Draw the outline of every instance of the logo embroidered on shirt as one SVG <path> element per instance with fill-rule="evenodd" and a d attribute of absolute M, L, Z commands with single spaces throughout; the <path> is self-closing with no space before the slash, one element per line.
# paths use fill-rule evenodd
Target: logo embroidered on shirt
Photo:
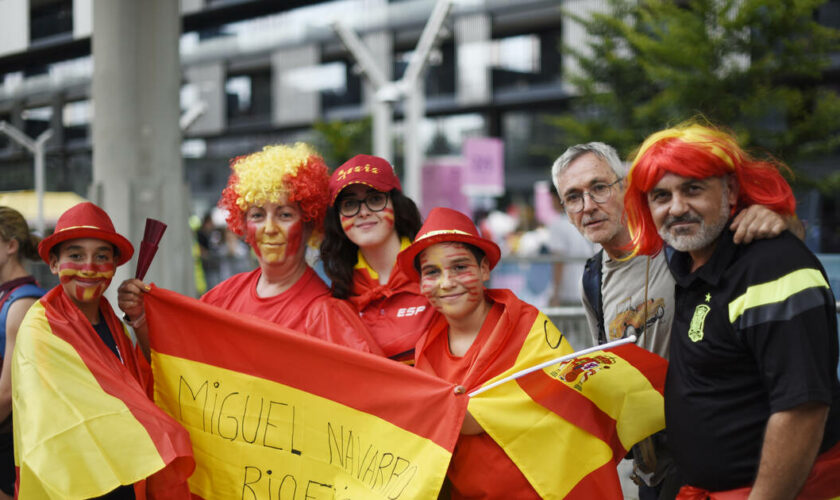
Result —
<path fill-rule="evenodd" d="M 427 308 L 424 306 L 415 306 L 417 307 L 400 308 L 397 313 L 397 317 L 406 317 L 413 316 L 419 314 Z"/>
<path fill-rule="evenodd" d="M 704 333 L 704 327 L 705 319 L 710 310 L 709 306 L 705 304 L 699 304 L 696 308 L 693 316 L 691 320 L 688 332 L 689 339 L 693 342 L 697 342 L 703 339 Z"/>

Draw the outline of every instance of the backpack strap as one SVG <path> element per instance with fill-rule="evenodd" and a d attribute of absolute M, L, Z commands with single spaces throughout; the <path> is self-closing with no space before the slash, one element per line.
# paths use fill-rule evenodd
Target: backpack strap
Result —
<path fill-rule="evenodd" d="M 0 357 L 5 357 L 5 342 L 6 334 L 5 330 L 8 313 L 11 305 L 17 300 L 21 298 L 33 297 L 38 298 L 45 294 L 45 290 L 31 283 L 27 283 L 17 287 L 10 291 L 2 300 L 2 306 L 0 306 Z"/>
<path fill-rule="evenodd" d="M 594 310 L 596 318 L 598 330 L 598 345 L 603 344 L 607 342 L 607 337 L 605 332 L 603 306 L 601 293 L 602 279 L 603 248 L 586 261 L 585 267 L 582 279 L 582 286 L 583 292 L 587 300 Z"/>

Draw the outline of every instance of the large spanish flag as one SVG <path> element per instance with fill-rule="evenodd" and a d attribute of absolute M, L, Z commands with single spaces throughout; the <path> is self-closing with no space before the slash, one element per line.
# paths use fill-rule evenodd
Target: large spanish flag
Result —
<path fill-rule="evenodd" d="M 106 347 L 83 314 L 68 298 L 61 287 L 55 287 L 32 306 L 21 324 L 12 361 L 15 458 L 19 473 L 18 494 L 21 499 L 62 498 L 87 498 L 100 496 L 122 485 L 134 484 L 149 478 L 136 489 L 140 498 L 189 498 L 186 480 L 194 467 L 188 433 L 154 404 L 150 397 L 151 390 L 149 365 L 105 299 L 100 302 L 100 311 L 114 337 L 122 362 Z"/>
<path fill-rule="evenodd" d="M 628 346 L 621 353 L 630 353 L 627 358 L 612 351 L 598 351 L 583 358 L 537 371 L 511 382 L 504 383 L 470 398 L 469 411 L 519 468 L 542 498 L 623 498 L 615 466 L 629 447 L 664 427 L 663 384 L 667 364 L 663 359 L 634 346 Z M 529 306 L 519 308 L 515 314 L 521 318 L 508 342 L 519 347 L 513 363 L 480 386 L 484 387 L 517 372 L 573 352 L 566 339 L 544 314 Z M 504 300 L 509 310 L 516 310 L 516 302 L 492 289 L 494 301 Z"/>
<path fill-rule="evenodd" d="M 324 342 L 264 321 L 223 310 L 154 286 L 145 298 L 151 340 L 156 402 L 188 429 L 193 443 L 197 465 L 189 486 L 194 495 L 205 498 L 267 499 L 272 498 L 338 498 L 392 499 L 437 498 L 458 435 L 467 403 L 467 395 L 456 395 L 452 384 L 389 360 Z"/>

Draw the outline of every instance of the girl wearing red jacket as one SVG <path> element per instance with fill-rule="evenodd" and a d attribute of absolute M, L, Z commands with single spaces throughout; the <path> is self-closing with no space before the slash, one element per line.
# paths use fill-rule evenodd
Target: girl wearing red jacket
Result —
<path fill-rule="evenodd" d="M 387 357 L 413 365 L 415 342 L 430 324 L 435 313 L 421 294 L 417 282 L 410 279 L 396 267 L 396 257 L 400 251 L 410 245 L 421 225 L 420 214 L 414 202 L 402 193 L 400 183 L 389 163 L 380 157 L 365 155 L 356 155 L 334 171 L 330 179 L 330 204 L 325 219 L 325 236 L 321 246 L 321 256 L 327 276 L 332 280 L 332 296 L 348 300 L 356 306 L 362 319 Z"/>

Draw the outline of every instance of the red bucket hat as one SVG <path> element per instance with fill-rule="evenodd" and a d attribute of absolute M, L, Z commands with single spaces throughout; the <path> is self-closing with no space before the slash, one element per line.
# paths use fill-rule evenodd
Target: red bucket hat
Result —
<path fill-rule="evenodd" d="M 500 259 L 501 252 L 499 247 L 492 241 L 481 236 L 478 230 L 469 217 L 458 211 L 443 207 L 437 207 L 432 209 L 412 244 L 398 255 L 397 261 L 400 268 L 404 273 L 415 280 L 419 280 L 419 275 L 414 266 L 415 258 L 424 250 L 434 244 L 444 242 L 458 242 L 470 244 L 482 250 L 488 260 L 489 265 L 492 270 Z"/>
<path fill-rule="evenodd" d="M 339 193 L 347 186 L 353 184 L 363 184 L 386 193 L 396 188 L 401 190 L 400 181 L 394 173 L 394 169 L 388 161 L 380 157 L 361 154 L 353 157 L 335 170 L 329 180 L 330 204 L 334 204 Z"/>
<path fill-rule="evenodd" d="M 94 238 L 109 242 L 117 248 L 116 264 L 121 265 L 131 259 L 134 251 L 132 244 L 125 238 L 117 233 L 110 218 L 106 212 L 91 202 L 82 202 L 65 211 L 58 219 L 54 233 L 42 240 L 38 247 L 38 252 L 42 259 L 49 264 L 49 257 L 50 251 L 54 246 L 67 240 L 83 238 Z"/>

